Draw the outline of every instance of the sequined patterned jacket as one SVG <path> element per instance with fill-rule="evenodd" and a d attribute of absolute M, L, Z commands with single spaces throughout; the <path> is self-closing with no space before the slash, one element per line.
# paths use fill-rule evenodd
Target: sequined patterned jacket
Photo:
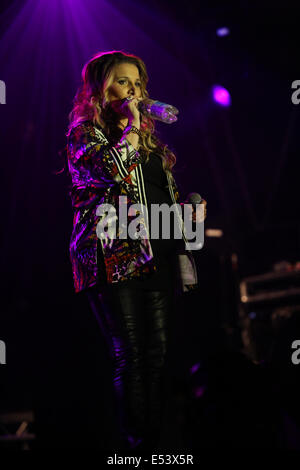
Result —
<path fill-rule="evenodd" d="M 70 195 L 74 212 L 73 219 L 73 228 L 70 241 L 70 257 L 73 273 L 75 293 L 101 282 L 113 283 L 135 278 L 140 278 L 156 270 L 151 244 L 148 238 L 119 238 L 119 229 L 117 229 L 117 236 L 112 239 L 107 239 L 97 236 L 97 228 L 100 218 L 96 208 L 105 203 L 111 204 L 116 210 L 117 215 L 119 208 L 119 196 L 127 196 L 127 214 L 130 205 L 138 203 L 147 207 L 147 203 L 140 154 L 126 138 L 115 145 L 111 144 L 103 129 L 89 121 L 85 121 L 70 130 L 67 139 L 67 151 L 69 172 L 72 180 Z M 188 250 L 183 254 L 178 254 L 178 263 L 179 277 L 183 291 L 189 290 L 197 285 L 197 274 L 194 260 L 192 254 Z M 173 204 L 179 200 L 178 188 L 171 172 L 167 172 L 168 185 Z M 141 213 L 139 220 L 141 230 L 147 230 L 146 218 Z M 102 270 L 98 263 L 99 250 L 102 250 L 104 265 Z"/>

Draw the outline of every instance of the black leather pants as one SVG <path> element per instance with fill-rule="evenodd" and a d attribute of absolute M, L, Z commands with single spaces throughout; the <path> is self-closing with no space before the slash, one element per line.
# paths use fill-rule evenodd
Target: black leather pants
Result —
<path fill-rule="evenodd" d="M 117 401 L 120 430 L 123 437 L 129 448 L 134 447 L 139 442 L 147 442 L 150 446 L 155 444 L 155 439 L 159 438 L 165 404 L 167 383 L 166 375 L 167 353 L 173 328 L 174 312 L 174 296 L 173 291 L 160 291 L 136 289 L 120 284 L 105 289 L 93 288 L 87 290 L 89 302 L 108 344 L 111 358 L 113 362 L 113 378 Z"/>

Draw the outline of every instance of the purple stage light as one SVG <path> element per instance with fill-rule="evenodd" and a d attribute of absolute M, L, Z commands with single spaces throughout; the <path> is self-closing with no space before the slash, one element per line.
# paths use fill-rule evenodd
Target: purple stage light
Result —
<path fill-rule="evenodd" d="M 193 374 L 200 368 L 200 363 L 197 363 L 193 365 L 190 369 L 190 373 Z"/>
<path fill-rule="evenodd" d="M 214 87 L 213 85 L 213 99 L 219 104 L 223 106 L 230 106 L 231 104 L 231 98 L 229 92 L 223 87 L 219 85 L 215 85 Z"/>
<path fill-rule="evenodd" d="M 220 27 L 222 28 L 218 28 L 216 31 L 217 36 L 222 37 L 226 36 L 230 34 L 230 32 L 229 28 L 225 27 Z"/>
<path fill-rule="evenodd" d="M 206 390 L 206 387 L 204 386 L 198 386 L 193 389 L 194 395 L 197 398 L 201 398 L 204 394 Z"/>

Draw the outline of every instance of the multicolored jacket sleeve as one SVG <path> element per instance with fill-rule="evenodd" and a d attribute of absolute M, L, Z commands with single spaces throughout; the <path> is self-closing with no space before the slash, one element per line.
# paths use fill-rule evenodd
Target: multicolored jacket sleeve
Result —
<path fill-rule="evenodd" d="M 130 184 L 131 180 L 130 172 L 141 162 L 141 157 L 139 153 L 130 142 L 125 139 L 115 145 L 110 144 L 104 133 L 100 128 L 96 128 L 91 122 L 85 122 L 80 124 L 71 130 L 68 136 L 68 155 L 69 167 L 73 184 L 80 185 L 89 183 L 98 187 L 105 187 L 120 183 L 125 181 Z"/>

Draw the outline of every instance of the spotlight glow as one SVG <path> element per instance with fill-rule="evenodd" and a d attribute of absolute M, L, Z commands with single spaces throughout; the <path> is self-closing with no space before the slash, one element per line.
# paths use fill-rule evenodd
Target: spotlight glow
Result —
<path fill-rule="evenodd" d="M 203 396 L 206 390 L 206 387 L 204 386 L 198 386 L 193 389 L 194 395 L 197 398 L 199 398 Z"/>
<path fill-rule="evenodd" d="M 230 32 L 229 28 L 225 27 L 220 27 L 222 28 L 218 28 L 216 31 L 217 36 L 222 37 L 226 36 L 230 34 Z"/>
<path fill-rule="evenodd" d="M 219 85 L 215 85 L 212 89 L 213 93 L 213 97 L 214 101 L 223 106 L 230 106 L 231 104 L 231 98 L 229 92 L 223 87 Z"/>
<path fill-rule="evenodd" d="M 197 363 L 193 365 L 190 369 L 190 373 L 193 374 L 200 368 L 200 363 Z"/>

